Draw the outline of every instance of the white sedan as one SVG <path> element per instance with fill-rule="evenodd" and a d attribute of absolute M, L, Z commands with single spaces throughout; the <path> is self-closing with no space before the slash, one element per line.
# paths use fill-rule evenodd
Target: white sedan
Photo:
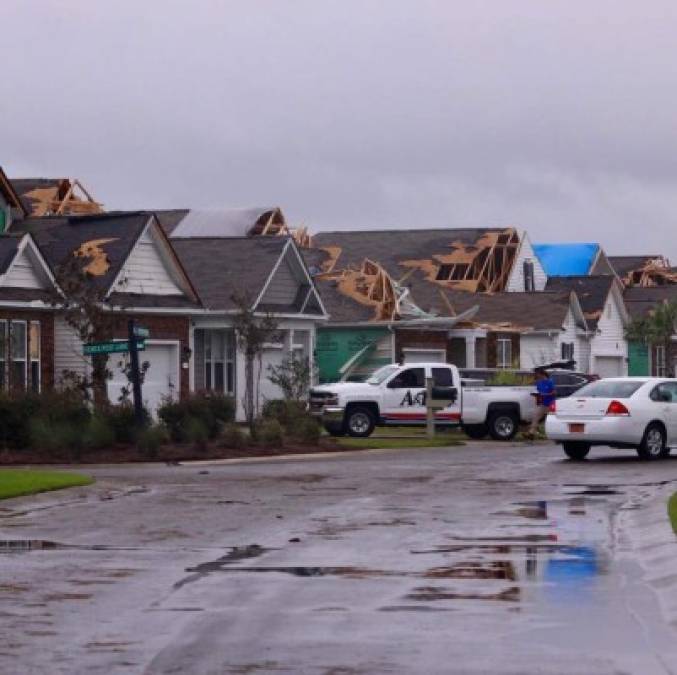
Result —
<path fill-rule="evenodd" d="M 650 460 L 663 458 L 669 455 L 671 446 L 677 446 L 677 379 L 632 377 L 603 379 L 588 384 L 569 397 L 556 400 L 548 414 L 545 427 L 548 438 L 562 444 L 564 451 L 569 458 L 576 460 L 584 459 L 593 445 L 602 445 L 618 448 L 636 448 L 640 458 Z"/>

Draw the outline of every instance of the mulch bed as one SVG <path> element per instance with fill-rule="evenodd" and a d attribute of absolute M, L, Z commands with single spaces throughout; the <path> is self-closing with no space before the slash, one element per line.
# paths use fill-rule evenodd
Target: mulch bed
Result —
<path fill-rule="evenodd" d="M 165 445 L 152 457 L 139 452 L 134 446 L 121 445 L 113 448 L 83 451 L 76 458 L 66 452 L 59 453 L 31 449 L 17 450 L 0 450 L 0 465 L 53 464 L 107 464 L 137 462 L 173 462 L 220 459 L 232 459 L 254 457 L 268 457 L 295 454 L 318 454 L 330 452 L 350 452 L 354 449 L 341 447 L 327 439 L 323 439 L 319 445 L 286 444 L 282 447 L 267 448 L 259 446 L 253 446 L 236 449 L 220 447 L 214 443 L 210 443 L 204 448 L 196 448 L 190 445 Z"/>

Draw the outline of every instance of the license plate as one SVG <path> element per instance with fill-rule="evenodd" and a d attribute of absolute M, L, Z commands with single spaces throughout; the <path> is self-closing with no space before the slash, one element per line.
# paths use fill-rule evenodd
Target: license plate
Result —
<path fill-rule="evenodd" d="M 583 433 L 585 429 L 585 424 L 575 423 L 573 424 L 569 424 L 569 432 L 572 433 Z"/>

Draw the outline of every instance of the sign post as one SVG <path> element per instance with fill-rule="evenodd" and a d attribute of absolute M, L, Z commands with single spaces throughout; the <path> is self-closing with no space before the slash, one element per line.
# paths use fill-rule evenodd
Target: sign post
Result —
<path fill-rule="evenodd" d="M 128 341 L 130 357 L 131 374 L 135 415 L 136 423 L 139 428 L 143 425 L 144 421 L 143 411 L 142 392 L 137 341 L 138 337 L 147 337 L 147 335 L 138 336 L 137 329 L 134 319 L 128 319 Z"/>

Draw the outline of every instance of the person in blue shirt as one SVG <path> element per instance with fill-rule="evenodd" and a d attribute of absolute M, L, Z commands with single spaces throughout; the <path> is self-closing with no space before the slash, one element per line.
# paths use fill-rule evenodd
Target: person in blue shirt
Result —
<path fill-rule="evenodd" d="M 535 437 L 540 423 L 544 420 L 548 413 L 550 405 L 555 399 L 555 387 L 546 370 L 542 368 L 536 368 L 534 372 L 536 379 L 536 387 L 537 391 L 533 393 L 536 399 L 536 409 L 528 433 L 531 438 Z"/>

